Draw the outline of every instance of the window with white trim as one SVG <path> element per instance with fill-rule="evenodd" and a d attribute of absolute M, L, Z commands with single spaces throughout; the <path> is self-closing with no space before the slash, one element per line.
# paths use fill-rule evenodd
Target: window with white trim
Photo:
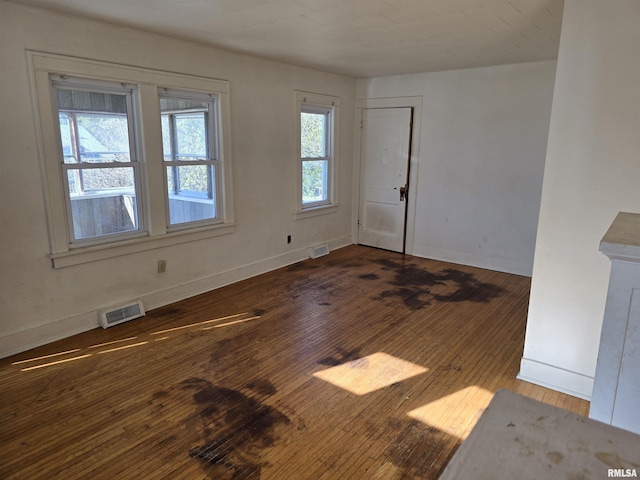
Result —
<path fill-rule="evenodd" d="M 219 219 L 217 206 L 220 202 L 220 189 L 217 184 L 217 149 L 215 104 L 217 99 L 215 95 L 200 95 L 191 93 L 160 89 L 159 93 L 161 114 L 164 163 L 167 180 L 168 222 L 170 226 L 207 221 L 215 221 Z"/>
<path fill-rule="evenodd" d="M 141 182 L 140 165 L 137 158 L 136 135 L 133 116 L 134 87 L 69 79 L 52 75 L 52 84 L 56 95 L 62 151 L 62 174 L 66 205 L 70 243 L 107 238 L 120 239 L 135 235 L 144 230 L 144 220 L 141 226 L 140 220 L 145 218 L 140 214 Z"/>
<path fill-rule="evenodd" d="M 39 131 L 41 159 L 53 266 L 57 268 L 232 233 L 234 226 L 229 128 L 229 85 L 226 81 L 28 51 L 32 72 Z"/>
<path fill-rule="evenodd" d="M 309 210 L 332 206 L 336 204 L 335 184 L 336 180 L 336 141 L 335 137 L 337 118 L 338 99 L 334 97 L 301 92 L 297 92 L 298 124 L 298 149 L 300 161 L 298 195 L 299 193 L 298 207 L 299 211 Z"/>

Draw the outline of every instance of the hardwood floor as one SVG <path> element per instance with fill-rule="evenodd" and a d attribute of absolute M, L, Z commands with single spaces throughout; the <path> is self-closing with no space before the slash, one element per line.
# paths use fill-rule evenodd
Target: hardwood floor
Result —
<path fill-rule="evenodd" d="M 7 479 L 380 479 L 436 479 L 498 389 L 506 388 L 584 415 L 588 413 L 588 402 L 516 380 L 523 346 L 530 279 L 522 277 L 406 256 L 354 245 L 317 259 L 304 262 L 149 312 L 146 317 L 105 330 L 98 329 L 0 361 L 0 478 Z"/>

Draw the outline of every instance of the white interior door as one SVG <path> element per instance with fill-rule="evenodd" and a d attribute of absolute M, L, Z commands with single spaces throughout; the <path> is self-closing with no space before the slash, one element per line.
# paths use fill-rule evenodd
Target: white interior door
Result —
<path fill-rule="evenodd" d="M 361 163 L 358 243 L 399 252 L 404 252 L 404 243 L 406 212 L 406 192 L 408 187 L 411 123 L 412 109 L 408 107 L 397 108 L 363 109 L 361 144 Z"/>

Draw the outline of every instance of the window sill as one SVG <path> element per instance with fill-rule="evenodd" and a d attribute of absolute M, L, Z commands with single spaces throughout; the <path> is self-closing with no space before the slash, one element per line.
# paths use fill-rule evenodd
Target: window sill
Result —
<path fill-rule="evenodd" d="M 335 213 L 338 209 L 340 205 L 338 202 L 337 204 L 325 205 L 299 210 L 294 211 L 294 218 L 297 220 L 322 215 Z"/>
<path fill-rule="evenodd" d="M 235 232 L 235 223 L 203 227 L 186 231 L 177 231 L 158 236 L 148 236 L 101 245 L 79 248 L 66 252 L 48 255 L 52 262 L 53 268 L 62 268 L 111 258 L 190 242 L 233 233 Z"/>

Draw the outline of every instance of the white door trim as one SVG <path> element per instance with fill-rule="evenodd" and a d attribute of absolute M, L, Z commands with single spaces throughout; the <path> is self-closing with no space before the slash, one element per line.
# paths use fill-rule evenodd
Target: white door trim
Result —
<path fill-rule="evenodd" d="M 353 204 L 352 233 L 353 243 L 358 244 L 358 223 L 360 198 L 361 146 L 362 131 L 361 126 L 363 110 L 379 108 L 396 108 L 409 107 L 413 108 L 413 113 L 411 139 L 411 152 L 409 162 L 409 190 L 407 206 L 406 225 L 405 253 L 413 255 L 416 205 L 420 141 L 423 96 L 413 97 L 376 98 L 368 99 L 357 99 L 355 103 L 355 111 L 354 168 L 353 173 L 354 179 L 352 200 Z"/>

